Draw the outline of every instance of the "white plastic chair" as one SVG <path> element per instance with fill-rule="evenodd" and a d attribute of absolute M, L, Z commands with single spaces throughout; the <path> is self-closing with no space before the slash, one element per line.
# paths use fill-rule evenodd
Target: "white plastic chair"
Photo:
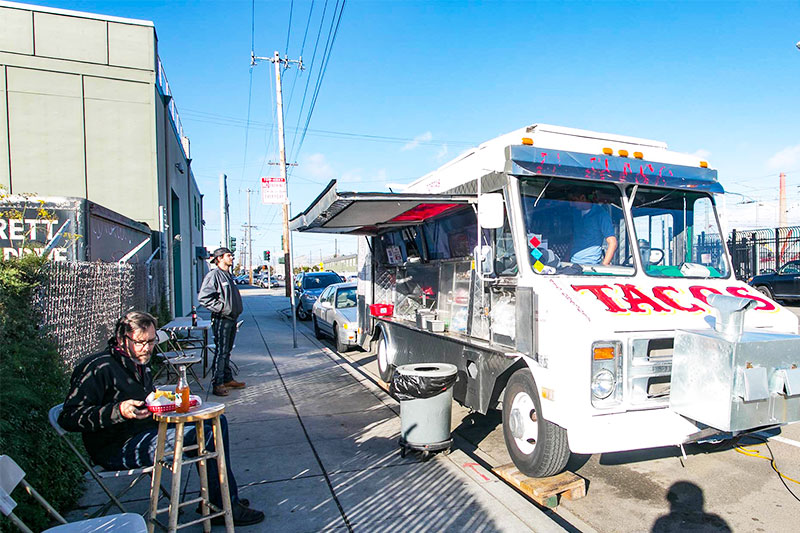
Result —
<path fill-rule="evenodd" d="M 140 514 L 126 513 L 69 523 L 24 479 L 25 473 L 10 456 L 0 454 L 0 510 L 17 528 L 26 533 L 32 533 L 31 529 L 26 526 L 22 520 L 13 513 L 16 503 L 9 494 L 20 484 L 45 509 L 52 518 L 62 524 L 45 530 L 45 533 L 87 533 L 99 531 L 108 532 L 118 531 L 126 533 L 147 533 L 146 521 Z"/>
<path fill-rule="evenodd" d="M 125 514 L 127 510 L 121 502 L 121 498 L 145 477 L 152 475 L 153 466 L 118 471 L 106 470 L 99 466 L 92 465 L 87 459 L 75 446 L 67 436 L 67 431 L 58 424 L 58 418 L 63 408 L 63 404 L 59 404 L 50 409 L 48 416 L 50 424 L 56 432 L 84 466 L 92 477 L 109 498 L 108 502 L 96 512 L 94 516 L 103 515 L 113 505 Z M 114 494 L 105 484 L 104 480 L 125 477 L 134 477 L 130 484 L 118 494 Z M 162 495 L 170 496 L 168 492 L 160 486 Z"/>

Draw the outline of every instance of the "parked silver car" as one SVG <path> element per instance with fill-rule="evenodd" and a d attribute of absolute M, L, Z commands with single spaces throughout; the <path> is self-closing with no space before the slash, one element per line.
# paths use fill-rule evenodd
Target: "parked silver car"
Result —
<path fill-rule="evenodd" d="M 312 318 L 315 335 L 319 339 L 326 335 L 334 339 L 337 351 L 342 352 L 346 351 L 357 343 L 357 312 L 356 283 L 349 282 L 332 284 L 325 288 L 313 306 L 312 311 Z"/>

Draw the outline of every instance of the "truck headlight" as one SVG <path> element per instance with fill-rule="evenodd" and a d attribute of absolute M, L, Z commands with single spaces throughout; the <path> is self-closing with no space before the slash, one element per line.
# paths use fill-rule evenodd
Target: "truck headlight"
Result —
<path fill-rule="evenodd" d="M 617 341 L 599 341 L 592 344 L 591 351 L 591 403 L 596 408 L 607 408 L 615 406 L 622 402 L 623 387 L 621 386 L 623 377 L 622 366 L 622 344 Z"/>
<path fill-rule="evenodd" d="M 614 391 L 616 383 L 614 376 L 608 369 L 602 369 L 594 375 L 591 385 L 592 393 L 593 397 L 600 399 L 604 399 L 611 395 Z"/>

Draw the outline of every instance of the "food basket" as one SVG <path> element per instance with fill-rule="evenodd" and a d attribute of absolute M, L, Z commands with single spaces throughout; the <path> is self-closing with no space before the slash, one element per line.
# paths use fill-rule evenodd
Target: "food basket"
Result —
<path fill-rule="evenodd" d="M 371 304 L 369 307 L 371 315 L 377 317 L 388 316 L 392 316 L 394 311 L 394 305 L 390 304 Z"/>
<path fill-rule="evenodd" d="M 147 407 L 150 412 L 159 414 L 168 412 L 172 412 L 176 410 L 176 405 L 175 401 L 174 390 L 164 389 L 158 389 L 158 390 L 150 393 L 145 400 Z M 190 394 L 190 408 L 198 406 L 202 404 L 202 400 L 200 396 Z M 156 397 L 157 393 L 160 393 L 157 399 Z"/>

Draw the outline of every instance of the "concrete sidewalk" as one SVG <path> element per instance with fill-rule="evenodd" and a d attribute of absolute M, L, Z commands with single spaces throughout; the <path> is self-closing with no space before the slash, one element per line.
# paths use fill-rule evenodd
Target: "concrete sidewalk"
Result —
<path fill-rule="evenodd" d="M 258 531 L 304 532 L 336 530 L 365 532 L 470 531 L 565 531 L 534 505 L 482 467 L 479 452 L 457 437 L 451 455 L 438 454 L 424 463 L 416 453 L 400 458 L 398 443 L 400 425 L 399 404 L 350 363 L 309 335 L 304 328 L 298 328 L 298 348 L 293 348 L 291 322 L 287 317 L 288 299 L 282 297 L 282 290 L 244 289 L 242 293 L 245 306 L 244 323 L 236 338 L 233 360 L 240 366 L 237 378 L 248 385 L 224 398 L 209 397 L 210 401 L 224 401 L 230 430 L 232 466 L 243 497 L 250 499 L 251 506 L 267 513 L 265 522 L 241 530 Z M 87 482 L 87 491 L 78 508 L 67 517 L 75 520 L 90 512 L 105 500 L 93 482 Z M 137 488 L 124 501 L 131 511 L 146 514 L 150 486 Z M 190 494 L 198 491 L 197 471 L 187 468 Z M 183 510 L 182 522 L 197 518 L 193 508 Z M 198 525 L 185 531 L 202 531 Z"/>

